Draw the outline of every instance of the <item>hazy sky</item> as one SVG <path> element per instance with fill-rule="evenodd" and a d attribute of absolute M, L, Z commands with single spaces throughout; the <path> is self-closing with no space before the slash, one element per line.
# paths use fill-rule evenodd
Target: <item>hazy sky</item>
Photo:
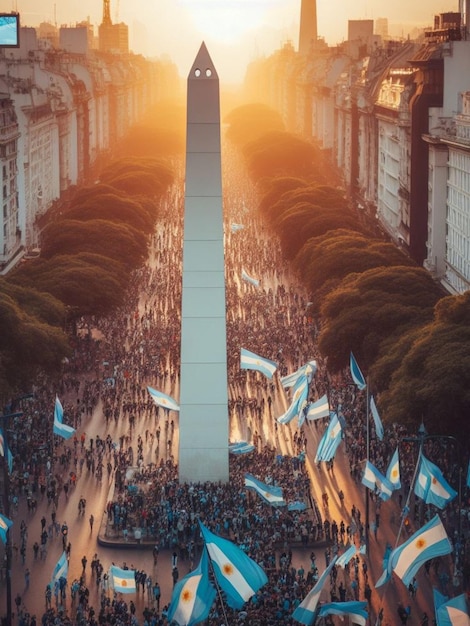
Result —
<path fill-rule="evenodd" d="M 187 75 L 201 42 L 205 41 L 222 82 L 241 82 L 248 62 L 260 56 L 269 54 L 289 39 L 297 49 L 300 0 L 111 0 L 111 16 L 113 21 L 125 21 L 130 27 L 130 43 L 133 51 L 151 56 L 168 55 L 178 66 L 183 77 Z M 458 10 L 458 0 L 317 0 L 318 32 L 331 45 L 346 39 L 348 19 L 372 19 L 387 16 L 392 33 L 406 33 L 414 26 L 431 25 L 435 13 Z M 1 0 L 2 10 L 19 10 L 23 25 L 36 25 L 43 20 L 60 24 L 71 24 L 89 17 L 92 24 L 98 25 L 102 18 L 103 0 Z M 402 30 L 395 27 L 400 23 L 404 24 Z"/>

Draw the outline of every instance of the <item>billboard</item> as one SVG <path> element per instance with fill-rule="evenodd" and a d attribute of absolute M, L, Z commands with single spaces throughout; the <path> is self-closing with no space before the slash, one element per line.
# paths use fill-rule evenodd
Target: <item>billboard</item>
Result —
<path fill-rule="evenodd" d="M 19 47 L 19 32 L 20 28 L 19 13 L 0 13 L 0 48 L 6 48 Z"/>

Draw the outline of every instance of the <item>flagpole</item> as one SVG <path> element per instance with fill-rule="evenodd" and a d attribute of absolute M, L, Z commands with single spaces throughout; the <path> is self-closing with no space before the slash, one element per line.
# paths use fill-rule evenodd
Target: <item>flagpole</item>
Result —
<path fill-rule="evenodd" d="M 204 548 L 203 548 L 206 552 L 208 557 L 208 561 L 217 592 L 220 602 L 222 609 L 225 625 L 228 626 L 228 620 L 226 612 L 222 594 L 215 572 L 212 561 L 211 556 L 207 548 L 206 541 L 203 535 Z"/>

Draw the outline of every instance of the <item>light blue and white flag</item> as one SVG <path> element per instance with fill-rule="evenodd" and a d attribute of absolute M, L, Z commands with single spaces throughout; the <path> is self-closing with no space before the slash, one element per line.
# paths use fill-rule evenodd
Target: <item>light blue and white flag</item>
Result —
<path fill-rule="evenodd" d="M 255 286 L 255 287 L 259 287 L 260 283 L 260 281 L 252 277 L 242 268 L 241 276 L 242 280 L 251 284 Z"/>
<path fill-rule="evenodd" d="M 275 362 L 260 356 L 241 347 L 241 356 L 240 365 L 241 369 L 247 369 L 259 371 L 268 378 L 272 378 L 273 375 L 277 368 L 277 364 Z"/>
<path fill-rule="evenodd" d="M 325 393 L 323 396 L 316 401 L 310 404 L 307 409 L 306 416 L 306 420 L 314 420 L 330 416 L 330 409 L 328 397 Z"/>
<path fill-rule="evenodd" d="M 173 591 L 167 617 L 169 623 L 176 623 L 180 626 L 192 626 L 205 620 L 208 616 L 211 608 L 216 596 L 216 591 L 209 579 L 207 551 L 203 550 L 200 561 L 196 569 L 187 574 L 184 578 L 177 582 Z"/>
<path fill-rule="evenodd" d="M 66 424 L 63 424 L 63 415 L 64 413 L 63 408 L 58 397 L 56 396 L 54 411 L 53 434 L 57 435 L 67 440 L 73 436 L 75 432 L 74 428 Z"/>
<path fill-rule="evenodd" d="M 199 522 L 205 545 L 209 555 L 215 576 L 219 585 L 226 595 L 227 603 L 232 609 L 240 609 L 261 587 L 267 583 L 268 579 L 264 571 L 257 563 L 231 542 L 216 535 L 207 529 L 203 524 Z"/>
<path fill-rule="evenodd" d="M 13 524 L 13 521 L 1 514 L 0 515 L 0 537 L 4 544 L 5 542 L 6 544 L 6 536 L 9 529 Z"/>
<path fill-rule="evenodd" d="M 304 599 L 294 611 L 292 617 L 297 621 L 306 626 L 310 626 L 312 623 L 315 616 L 318 603 L 324 584 L 336 562 L 337 557 L 335 556 L 330 562 L 330 563 L 311 590 Z"/>
<path fill-rule="evenodd" d="M 0 429 L 0 456 L 6 457 L 9 472 L 11 475 L 13 468 L 13 456 L 11 451 L 5 439 L 4 432 Z"/>
<path fill-rule="evenodd" d="M 231 229 L 232 233 L 234 233 L 244 229 L 244 225 L 243 224 L 233 223 L 231 225 Z"/>
<path fill-rule="evenodd" d="M 283 497 L 282 488 L 278 486 L 268 485 L 255 478 L 252 474 L 246 473 L 245 476 L 245 486 L 246 488 L 256 492 L 265 502 L 273 506 L 285 506 L 286 502 Z"/>
<path fill-rule="evenodd" d="M 356 554 L 358 549 L 356 547 L 353 543 L 346 551 L 337 558 L 336 565 L 341 567 L 344 568 Z"/>
<path fill-rule="evenodd" d="M 377 491 L 381 499 L 385 501 L 390 498 L 394 489 L 390 481 L 384 476 L 381 473 L 368 459 L 366 462 L 362 479 L 362 484 L 364 485 L 373 491 Z"/>
<path fill-rule="evenodd" d="M 366 626 L 368 615 L 366 608 L 367 606 L 367 601 L 347 601 L 343 602 L 335 602 L 324 604 L 320 607 L 318 615 L 319 619 L 328 615 L 348 616 L 351 624 L 358 624 L 361 626 Z"/>
<path fill-rule="evenodd" d="M 422 499 L 428 504 L 432 504 L 437 507 L 442 509 L 451 501 L 456 497 L 457 493 L 446 481 L 440 469 L 430 461 L 421 453 L 420 456 L 418 474 L 414 489 L 415 494 Z"/>
<path fill-rule="evenodd" d="M 366 382 L 364 377 L 360 369 L 352 352 L 350 354 L 350 370 L 352 378 L 357 387 L 361 390 L 366 389 Z"/>
<path fill-rule="evenodd" d="M 370 398 L 370 408 L 374 421 L 375 429 L 377 437 L 382 441 L 384 437 L 384 430 L 382 422 L 376 406 L 376 404 L 373 395 Z"/>
<path fill-rule="evenodd" d="M 150 395 L 152 399 L 156 405 L 168 410 L 172 410 L 178 412 L 180 408 L 177 402 L 170 396 L 149 386 L 147 388 Z"/>
<path fill-rule="evenodd" d="M 466 599 L 464 593 L 449 600 L 434 588 L 434 596 L 436 619 L 437 626 L 470 626 L 470 619 Z"/>
<path fill-rule="evenodd" d="M 317 370 L 317 362 L 314 360 L 312 360 L 303 365 L 290 375 L 285 376 L 280 378 L 281 384 L 285 388 L 293 387 L 301 377 L 305 376 L 311 381 Z"/>
<path fill-rule="evenodd" d="M 391 551 L 387 565 L 387 569 L 383 574 L 375 586 L 377 587 L 385 583 L 390 577 L 392 571 L 394 571 L 407 588 L 421 566 L 428 560 L 452 553 L 452 547 L 444 527 L 438 515 L 432 519 L 400 546 Z"/>
<path fill-rule="evenodd" d="M 229 444 L 229 453 L 236 454 L 245 454 L 251 452 L 255 450 L 255 446 L 254 445 L 244 441 L 240 442 L 238 442 L 233 444 Z"/>
<path fill-rule="evenodd" d="M 277 418 L 277 421 L 282 424 L 286 424 L 288 423 L 297 416 L 299 416 L 305 405 L 308 396 L 309 384 L 308 378 L 304 375 L 297 380 L 293 390 L 291 403 L 287 410 L 284 414 Z"/>
<path fill-rule="evenodd" d="M 115 592 L 126 593 L 135 593 L 136 591 L 135 570 L 126 570 L 113 565 L 110 568 L 110 583 Z"/>
<path fill-rule="evenodd" d="M 401 488 L 400 473 L 399 458 L 398 447 L 397 447 L 392 457 L 386 472 L 386 476 L 392 485 L 393 489 L 397 490 Z"/>
<path fill-rule="evenodd" d="M 63 551 L 59 559 L 55 566 L 52 574 L 51 587 L 54 588 L 55 582 L 60 580 L 61 577 L 67 579 L 68 573 L 68 562 L 65 551 Z"/>
<path fill-rule="evenodd" d="M 331 418 L 328 426 L 319 443 L 316 454 L 315 463 L 322 461 L 329 461 L 334 458 L 337 449 L 342 440 L 342 428 L 340 423 L 336 414 L 333 414 Z"/>

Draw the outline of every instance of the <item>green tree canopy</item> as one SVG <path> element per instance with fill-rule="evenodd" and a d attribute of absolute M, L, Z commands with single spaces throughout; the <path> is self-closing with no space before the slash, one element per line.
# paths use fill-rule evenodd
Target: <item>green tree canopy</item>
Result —
<path fill-rule="evenodd" d="M 0 293 L 4 294 L 12 298 L 21 310 L 31 317 L 53 326 L 62 326 L 65 315 L 65 309 L 61 301 L 53 297 L 51 294 L 39 291 L 35 286 L 34 282 L 26 286 L 17 276 L 14 269 L 5 277 L 0 278 Z M 27 263 L 19 266 L 19 268 L 28 266 L 31 264 Z M 32 261 L 31 266 L 36 262 Z"/>
<path fill-rule="evenodd" d="M 343 279 L 338 288 L 328 294 L 321 306 L 322 330 L 320 334 L 319 345 L 321 351 L 328 360 L 328 368 L 332 371 L 337 371 L 347 366 L 351 349 L 366 372 L 381 353 L 381 347 L 385 339 L 392 337 L 398 338 L 403 335 L 412 327 L 421 326 L 429 322 L 432 317 L 434 306 L 440 297 L 440 292 L 430 276 L 424 269 L 404 266 L 377 267 L 359 274 L 349 274 Z"/>
<path fill-rule="evenodd" d="M 114 161 L 101 172 L 100 177 L 100 183 L 108 184 L 132 196 L 141 195 L 159 198 L 165 193 L 174 180 L 174 176 L 172 171 L 164 161 L 158 159 L 154 159 L 133 157 L 127 157 Z"/>
<path fill-rule="evenodd" d="M 284 124 L 281 117 L 278 112 L 263 104 L 259 103 L 252 103 L 243 105 L 231 110 L 224 118 L 224 123 L 228 125 L 226 132 L 227 139 L 240 149 L 248 143 L 274 131 L 284 131 Z"/>
<path fill-rule="evenodd" d="M 34 286 L 40 290 L 51 294 L 71 309 L 73 316 L 109 314 L 115 307 L 123 304 L 125 297 L 125 290 L 128 283 L 128 271 L 124 264 L 115 260 L 96 254 L 81 253 L 74 255 L 56 255 L 49 259 L 41 258 L 20 268 L 12 275 L 12 279 L 19 281 L 27 287 Z"/>
<path fill-rule="evenodd" d="M 49 223 L 43 231 L 42 240 L 41 256 L 46 260 L 57 255 L 71 255 L 83 252 L 89 252 L 109 257 L 123 263 L 129 268 L 139 267 L 145 260 L 147 253 L 147 241 L 144 234 L 127 225 L 113 223 L 109 221 L 96 219 L 83 222 L 76 220 L 63 219 L 58 221 Z"/>

